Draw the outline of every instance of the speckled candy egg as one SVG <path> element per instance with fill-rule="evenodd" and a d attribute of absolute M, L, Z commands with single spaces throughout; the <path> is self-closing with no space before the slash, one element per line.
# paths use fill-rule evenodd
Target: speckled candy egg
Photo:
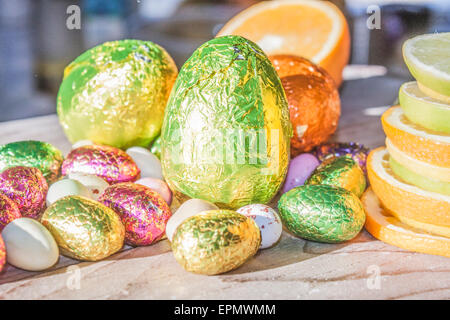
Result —
<path fill-rule="evenodd" d="M 322 161 L 329 157 L 333 156 L 338 157 L 346 155 L 351 157 L 358 163 L 366 174 L 366 162 L 368 154 L 370 150 L 362 145 L 357 143 L 352 142 L 346 143 L 334 142 L 332 143 L 326 143 L 321 145 L 316 148 L 314 152 L 318 159 Z"/>
<path fill-rule="evenodd" d="M 105 180 L 97 176 L 90 174 L 72 172 L 68 174 L 68 178 L 79 182 L 89 190 L 90 194 L 90 198 L 97 201 L 100 196 L 109 185 Z"/>
<path fill-rule="evenodd" d="M 0 146 L 0 172 L 8 168 L 19 166 L 34 167 L 39 169 L 49 183 L 57 180 L 60 175 L 60 168 L 63 160 L 63 156 L 60 150 L 59 150 L 49 143 L 31 140 L 29 141 L 19 141 L 10 143 Z"/>
<path fill-rule="evenodd" d="M 349 240 L 355 237 L 362 230 L 365 220 L 365 213 L 361 202 L 355 194 L 343 188 L 327 185 L 304 185 L 293 189 L 282 195 L 278 204 L 279 213 L 284 225 L 289 231 L 295 235 L 308 240 L 329 243 L 337 243 Z"/>
<path fill-rule="evenodd" d="M 41 271 L 49 268 L 57 262 L 59 257 L 59 252 L 58 247 L 53 237 L 47 229 L 40 223 L 34 219 L 26 218 L 21 218 L 13 221 L 6 226 L 2 233 L 7 252 L 7 259 L 8 263 L 18 268 L 30 271 Z"/>
<path fill-rule="evenodd" d="M 9 223 L 14 220 L 22 217 L 22 216 L 18 207 L 16 203 L 10 199 L 5 195 L 1 193 L 0 194 L 0 232 L 2 231 L 5 226 Z"/>
<path fill-rule="evenodd" d="M 254 220 L 234 211 L 228 210 L 213 210 L 186 219 L 177 229 L 172 241 L 171 246 L 176 260 L 188 271 L 201 274 L 212 275 L 223 273 L 234 269 L 240 266 L 244 263 L 256 253 L 260 246 L 261 238 L 259 229 Z"/>
<path fill-rule="evenodd" d="M 280 239 L 282 232 L 282 225 L 281 220 L 277 212 L 269 206 L 261 204 L 252 204 L 244 206 L 238 209 L 237 212 L 251 218 L 255 221 L 259 228 L 261 233 L 261 243 L 260 248 L 263 249 L 271 247 Z"/>
<path fill-rule="evenodd" d="M 126 153 L 130 155 L 140 170 L 141 176 L 144 178 L 149 177 L 158 179 L 163 180 L 164 178 L 162 172 L 161 163 L 157 156 L 152 153 L 147 149 L 139 146 L 134 146 L 126 150 Z"/>
<path fill-rule="evenodd" d="M 316 168 L 320 164 L 317 158 L 311 154 L 307 153 L 299 155 L 291 160 L 289 164 L 287 176 L 283 188 L 283 193 L 288 191 L 295 187 L 303 185 L 306 180 Z"/>
<path fill-rule="evenodd" d="M 158 179 L 147 177 L 148 178 L 143 178 L 136 181 L 136 185 L 137 184 L 143 185 L 159 193 L 169 206 L 171 205 L 172 201 L 172 192 L 168 186 L 165 182 L 159 179 Z"/>
<path fill-rule="evenodd" d="M 4 242 L 2 237 L 0 234 L 0 272 L 2 271 L 4 266 L 6 262 L 6 251 Z"/>
<path fill-rule="evenodd" d="M 124 241 L 125 230 L 118 214 L 111 209 L 96 201 L 86 198 L 78 196 L 68 196 L 58 200 L 46 209 L 41 219 L 42 224 L 51 232 L 60 248 L 62 254 L 75 259 L 89 261 L 95 261 L 103 259 L 113 254 L 122 248 Z"/>
<path fill-rule="evenodd" d="M 169 240 L 172 241 L 175 232 L 177 228 L 182 222 L 188 218 L 207 211 L 212 210 L 218 210 L 219 208 L 214 204 L 210 202 L 200 199 L 189 199 L 182 204 L 175 212 L 169 220 L 166 226 L 166 235 Z"/>
<path fill-rule="evenodd" d="M 16 203 L 23 217 L 37 218 L 44 209 L 48 187 L 46 180 L 39 169 L 32 167 L 25 167 L 19 166 L 17 167 L 12 167 L 5 170 L 0 174 L 0 191 Z"/>
<path fill-rule="evenodd" d="M 155 191 L 145 186 L 132 183 L 120 183 L 108 187 L 99 199 L 99 201 L 119 214 L 125 227 L 125 239 L 126 243 L 135 246 L 148 245 L 162 238 L 164 234 L 167 222 L 171 215 L 170 208 L 160 195 Z"/>
<path fill-rule="evenodd" d="M 366 180 L 363 172 L 359 165 L 349 156 L 342 156 L 340 157 L 333 157 L 325 159 L 315 170 L 310 177 L 306 180 L 305 184 L 310 185 L 316 185 L 321 184 L 338 186 L 353 192 L 356 196 L 360 197 L 366 189 Z"/>
<path fill-rule="evenodd" d="M 124 182 L 135 181 L 139 176 L 140 171 L 136 164 L 128 154 L 122 150 L 113 147 L 101 145 L 86 145 L 71 151 L 62 164 L 62 174 L 67 175 L 71 173 L 79 173 L 92 174 L 102 178 L 111 184 L 115 183 Z"/>

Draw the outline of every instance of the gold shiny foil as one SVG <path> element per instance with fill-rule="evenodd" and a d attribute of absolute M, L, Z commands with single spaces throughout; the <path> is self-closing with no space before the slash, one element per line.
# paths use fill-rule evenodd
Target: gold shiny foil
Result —
<path fill-rule="evenodd" d="M 120 148 L 125 148 L 138 145 L 143 146 L 148 146 L 160 132 L 163 119 L 165 106 L 177 74 L 177 68 L 169 54 L 161 47 L 149 41 L 131 40 L 122 40 L 104 43 L 85 52 L 67 66 L 64 72 L 64 78 L 59 89 L 57 101 L 57 111 L 60 122 L 69 140 L 73 143 L 79 140 L 87 139 L 99 144 L 105 144 Z"/>
<path fill-rule="evenodd" d="M 167 106 L 161 136 L 161 158 L 164 177 L 178 199 L 197 198 L 212 202 L 223 208 L 235 209 L 250 203 L 268 203 L 277 192 L 285 177 L 289 160 L 290 142 L 292 131 L 286 97 L 279 78 L 273 66 L 261 49 L 251 41 L 238 36 L 226 36 L 213 39 L 199 47 L 183 66 L 176 81 Z"/>
<path fill-rule="evenodd" d="M 364 173 L 359 165 L 349 156 L 342 156 L 340 157 L 331 157 L 324 160 L 315 170 L 310 177 L 306 180 L 305 185 L 316 185 L 321 184 L 338 186 L 353 192 L 356 196 L 360 197 L 366 189 L 366 181 Z"/>
<path fill-rule="evenodd" d="M 122 248 L 124 241 L 125 230 L 119 216 L 111 209 L 98 202 L 79 196 L 67 196 L 57 201 L 49 207 L 44 213 L 41 219 L 42 224 L 51 232 L 60 248 L 62 254 L 79 260 L 94 261 L 103 259 L 113 254 Z"/>
<path fill-rule="evenodd" d="M 187 219 L 177 228 L 171 244 L 174 255 L 177 261 L 188 271 L 201 274 L 212 275 L 223 273 L 234 269 L 240 266 L 257 252 L 261 242 L 260 231 L 254 220 L 231 210 L 210 210 Z"/>

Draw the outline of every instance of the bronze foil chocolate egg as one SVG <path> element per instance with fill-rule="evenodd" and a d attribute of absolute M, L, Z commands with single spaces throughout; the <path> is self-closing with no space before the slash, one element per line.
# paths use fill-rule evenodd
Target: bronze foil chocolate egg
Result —
<path fill-rule="evenodd" d="M 298 73 L 294 74 L 290 74 L 281 78 L 282 83 L 288 101 L 290 116 L 294 134 L 291 140 L 291 156 L 295 156 L 302 152 L 307 152 L 311 150 L 316 146 L 326 141 L 335 131 L 337 127 L 340 115 L 340 100 L 338 90 L 331 76 L 323 69 L 304 58 L 294 64 Z"/>
<path fill-rule="evenodd" d="M 91 261 L 95 261 L 103 259 L 113 254 L 122 248 L 124 241 L 125 230 L 118 214 L 111 209 L 100 203 L 80 196 L 68 196 L 58 200 L 46 209 L 41 219 L 42 224 L 50 231 L 60 248 L 61 253 L 69 257 L 80 260 Z"/>
<path fill-rule="evenodd" d="M 174 255 L 177 261 L 188 271 L 201 274 L 212 275 L 223 273 L 234 269 L 240 266 L 257 252 L 261 242 L 260 230 L 254 220 L 231 210 L 210 210 L 191 217 L 187 219 L 178 226 L 172 240 L 171 244 Z"/>

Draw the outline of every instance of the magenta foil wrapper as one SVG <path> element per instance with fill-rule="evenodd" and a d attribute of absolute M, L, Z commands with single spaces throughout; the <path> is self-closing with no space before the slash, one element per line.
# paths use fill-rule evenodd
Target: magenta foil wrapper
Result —
<path fill-rule="evenodd" d="M 6 225 L 14 220 L 22 217 L 22 216 L 18 207 L 16 203 L 10 199 L 5 195 L 1 193 L 0 194 L 0 233 Z"/>
<path fill-rule="evenodd" d="M 23 217 L 37 218 L 45 208 L 45 204 L 48 187 L 46 180 L 39 169 L 30 167 L 17 166 L 19 167 L 12 167 L 5 170 L 0 174 L 0 191 L 17 204 L 19 210 Z"/>
<path fill-rule="evenodd" d="M 137 246 L 149 245 L 162 238 L 165 233 L 165 229 L 167 222 L 171 216 L 170 208 L 160 195 L 155 191 L 145 186 L 132 183 L 121 183 L 110 186 L 106 189 L 99 199 L 99 201 L 119 214 L 125 227 L 125 242 L 130 245 Z"/>
<path fill-rule="evenodd" d="M 62 174 L 66 175 L 70 173 L 79 173 L 92 174 L 100 177 L 107 181 L 110 184 L 134 181 L 139 178 L 140 170 L 132 159 L 127 153 L 120 149 L 108 146 L 100 145 L 86 145 L 73 150 L 67 156 L 62 165 Z"/>

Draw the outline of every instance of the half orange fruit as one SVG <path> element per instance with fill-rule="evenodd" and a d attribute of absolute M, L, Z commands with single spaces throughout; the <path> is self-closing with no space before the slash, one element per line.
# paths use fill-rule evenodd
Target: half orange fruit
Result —
<path fill-rule="evenodd" d="M 406 118 L 400 106 L 390 107 L 383 115 L 381 119 L 384 131 L 386 135 L 394 146 L 411 157 L 420 161 L 443 167 L 450 167 L 450 134 L 436 132 L 415 124 Z"/>
<path fill-rule="evenodd" d="M 255 42 L 269 55 L 286 54 L 300 56 L 308 59 L 319 65 L 328 71 L 338 85 L 342 82 L 342 70 L 348 62 L 350 50 L 350 39 L 347 21 L 341 11 L 334 5 L 327 1 L 295 0 L 286 0 L 282 1 L 264 1 L 254 5 L 241 12 L 226 23 L 216 36 L 233 35 L 240 35 Z"/>
<path fill-rule="evenodd" d="M 389 244 L 408 250 L 418 252 L 443 256 L 450 257 L 450 238 L 436 235 L 407 225 L 403 223 L 383 209 L 379 200 L 371 188 L 368 188 L 361 198 L 366 214 L 365 228 L 373 236 L 378 239 Z"/>
<path fill-rule="evenodd" d="M 432 228 L 436 226 L 450 228 L 450 196 L 424 190 L 400 180 L 393 172 L 389 166 L 389 154 L 385 148 L 377 148 L 370 153 L 367 162 L 367 168 L 369 180 L 373 190 L 383 205 L 383 207 L 400 220 L 406 223 L 420 225 L 425 229 L 427 224 Z"/>

